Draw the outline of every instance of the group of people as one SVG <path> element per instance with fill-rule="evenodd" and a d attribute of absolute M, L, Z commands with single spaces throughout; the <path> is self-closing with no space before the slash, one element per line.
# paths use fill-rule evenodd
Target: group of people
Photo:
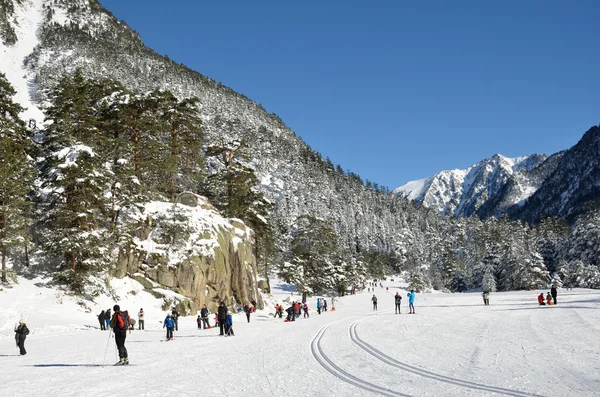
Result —
<path fill-rule="evenodd" d="M 555 285 L 553 285 L 550 290 L 546 295 L 546 296 L 544 300 L 544 294 L 543 292 L 538 295 L 538 302 L 540 306 L 545 305 L 556 305 L 557 303 L 557 290 Z"/>
<path fill-rule="evenodd" d="M 293 301 L 290 306 L 285 310 L 287 314 L 285 321 L 289 322 L 290 321 L 295 321 L 296 318 L 299 318 L 303 311 L 304 314 L 304 318 L 309 318 L 308 310 L 308 306 L 306 302 L 303 303 L 298 301 Z M 275 305 L 276 313 L 275 318 L 278 312 L 283 311 L 283 307 L 277 304 Z M 279 315 L 281 319 L 281 314 L 279 314 Z"/>
<path fill-rule="evenodd" d="M 409 302 L 409 314 L 415 314 L 415 310 L 414 305 L 416 293 L 413 288 L 407 295 Z M 401 314 L 401 304 L 402 296 L 397 291 L 394 297 L 395 309 L 395 314 Z M 371 299 L 373 306 L 373 311 L 377 311 L 377 298 L 375 294 L 374 294 Z"/>

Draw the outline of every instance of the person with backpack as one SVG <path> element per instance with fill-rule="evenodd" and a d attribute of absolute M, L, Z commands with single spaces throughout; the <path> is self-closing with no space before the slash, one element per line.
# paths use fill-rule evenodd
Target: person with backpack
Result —
<path fill-rule="evenodd" d="M 230 311 L 228 309 L 225 321 L 225 336 L 234 336 L 234 332 L 232 326 L 232 315 Z"/>
<path fill-rule="evenodd" d="M 173 339 L 173 332 L 175 325 L 174 317 L 173 317 L 171 313 L 168 313 L 163 323 L 163 330 L 166 326 L 167 330 L 166 337 L 166 341 L 174 340 Z"/>
<path fill-rule="evenodd" d="M 220 332 L 219 336 L 224 336 L 224 328 L 228 310 L 223 301 L 219 304 L 217 315 L 219 326 Z"/>
<path fill-rule="evenodd" d="M 416 292 L 415 294 L 414 288 L 411 292 L 407 294 L 407 295 L 409 299 L 409 314 L 415 314 L 415 310 L 414 305 L 415 298 Z"/>
<path fill-rule="evenodd" d="M 245 304 L 243 308 L 243 309 L 246 314 L 248 324 L 250 321 L 251 308 L 250 307 L 248 304 Z"/>
<path fill-rule="evenodd" d="M 138 313 L 138 330 L 145 330 L 144 323 L 144 314 L 143 309 L 142 307 Z"/>
<path fill-rule="evenodd" d="M 207 308 L 206 304 L 204 304 L 201 310 L 200 316 L 202 321 L 203 327 L 203 329 L 211 328 L 208 316 L 209 316 L 209 312 Z"/>
<path fill-rule="evenodd" d="M 99 315 L 98 314 L 98 318 L 100 325 L 100 329 L 102 330 L 106 330 L 106 314 L 104 310 L 103 309 Z"/>
<path fill-rule="evenodd" d="M 114 305 L 113 309 L 114 313 L 110 321 L 110 326 L 113 330 L 115 335 L 115 340 L 117 347 L 119 355 L 119 361 L 114 365 L 125 365 L 129 364 L 128 353 L 125 344 L 127 333 L 130 323 L 130 318 L 127 311 L 121 311 L 119 305 Z"/>
<path fill-rule="evenodd" d="M 401 314 L 401 302 L 402 298 L 399 293 L 400 292 L 397 292 L 394 298 L 395 300 L 395 313 L 397 314 Z"/>
<path fill-rule="evenodd" d="M 376 295 L 373 295 L 372 300 L 371 298 L 373 305 L 373 311 L 376 311 L 377 309 L 377 299 Z"/>
<path fill-rule="evenodd" d="M 173 308 L 171 313 L 175 324 L 175 331 L 178 331 L 178 318 L 180 315 L 177 310 L 176 308 Z"/>
<path fill-rule="evenodd" d="M 14 330 L 15 334 L 15 338 L 16 344 L 20 351 L 20 355 L 26 355 L 26 351 L 24 345 L 26 337 L 30 332 L 25 323 L 25 321 L 22 317 L 19 321 L 18 327 L 17 325 Z"/>

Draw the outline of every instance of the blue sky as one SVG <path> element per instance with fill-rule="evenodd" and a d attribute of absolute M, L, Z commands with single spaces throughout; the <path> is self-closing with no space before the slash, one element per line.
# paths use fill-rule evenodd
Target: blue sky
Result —
<path fill-rule="evenodd" d="M 145 43 L 157 51 L 261 103 L 270 112 L 275 113 L 313 148 L 339 165 L 379 184 L 395 188 L 411 180 L 423 178 L 442 170 L 466 167 L 496 153 L 511 157 L 534 153 L 553 153 L 573 146 L 590 126 L 600 124 L 600 1 L 509 0 L 505 1 L 389 1 L 315 0 L 213 1 L 181 0 L 168 3 L 156 0 L 99 0 L 110 11 L 140 33 Z"/>

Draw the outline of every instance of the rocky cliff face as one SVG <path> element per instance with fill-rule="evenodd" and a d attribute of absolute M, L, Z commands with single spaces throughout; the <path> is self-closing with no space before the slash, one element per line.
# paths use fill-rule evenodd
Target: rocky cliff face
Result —
<path fill-rule="evenodd" d="M 255 300 L 262 309 L 262 301 L 258 291 L 256 277 L 257 273 L 256 262 L 253 252 L 253 232 L 242 222 L 237 219 L 223 219 L 204 197 L 188 194 L 184 201 L 188 204 L 175 204 L 156 202 L 148 204 L 144 217 L 134 216 L 132 220 L 139 226 L 135 232 L 134 246 L 121 250 L 114 273 L 115 277 L 123 277 L 128 274 L 135 278 L 152 291 L 160 293 L 161 288 L 173 290 L 189 298 L 191 302 L 184 306 L 193 313 L 204 304 L 216 311 L 219 301 L 225 301 L 230 308 Z"/>

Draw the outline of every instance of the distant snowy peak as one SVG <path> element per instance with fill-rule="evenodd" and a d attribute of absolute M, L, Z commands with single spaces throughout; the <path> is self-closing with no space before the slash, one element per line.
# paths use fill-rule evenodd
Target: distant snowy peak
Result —
<path fill-rule="evenodd" d="M 426 207 L 437 210 L 444 216 L 469 216 L 483 208 L 491 201 L 502 202 L 503 206 L 516 204 L 535 192 L 536 184 L 525 176 L 546 160 L 547 156 L 543 154 L 536 154 L 514 158 L 509 158 L 499 154 L 483 160 L 472 166 L 462 170 L 458 169 L 442 171 L 428 178 L 409 182 L 393 191 L 398 195 L 405 196 L 416 201 Z M 511 201 L 498 200 L 498 195 L 506 192 L 506 185 L 511 180 Z M 515 186 L 514 181 L 518 182 Z"/>

